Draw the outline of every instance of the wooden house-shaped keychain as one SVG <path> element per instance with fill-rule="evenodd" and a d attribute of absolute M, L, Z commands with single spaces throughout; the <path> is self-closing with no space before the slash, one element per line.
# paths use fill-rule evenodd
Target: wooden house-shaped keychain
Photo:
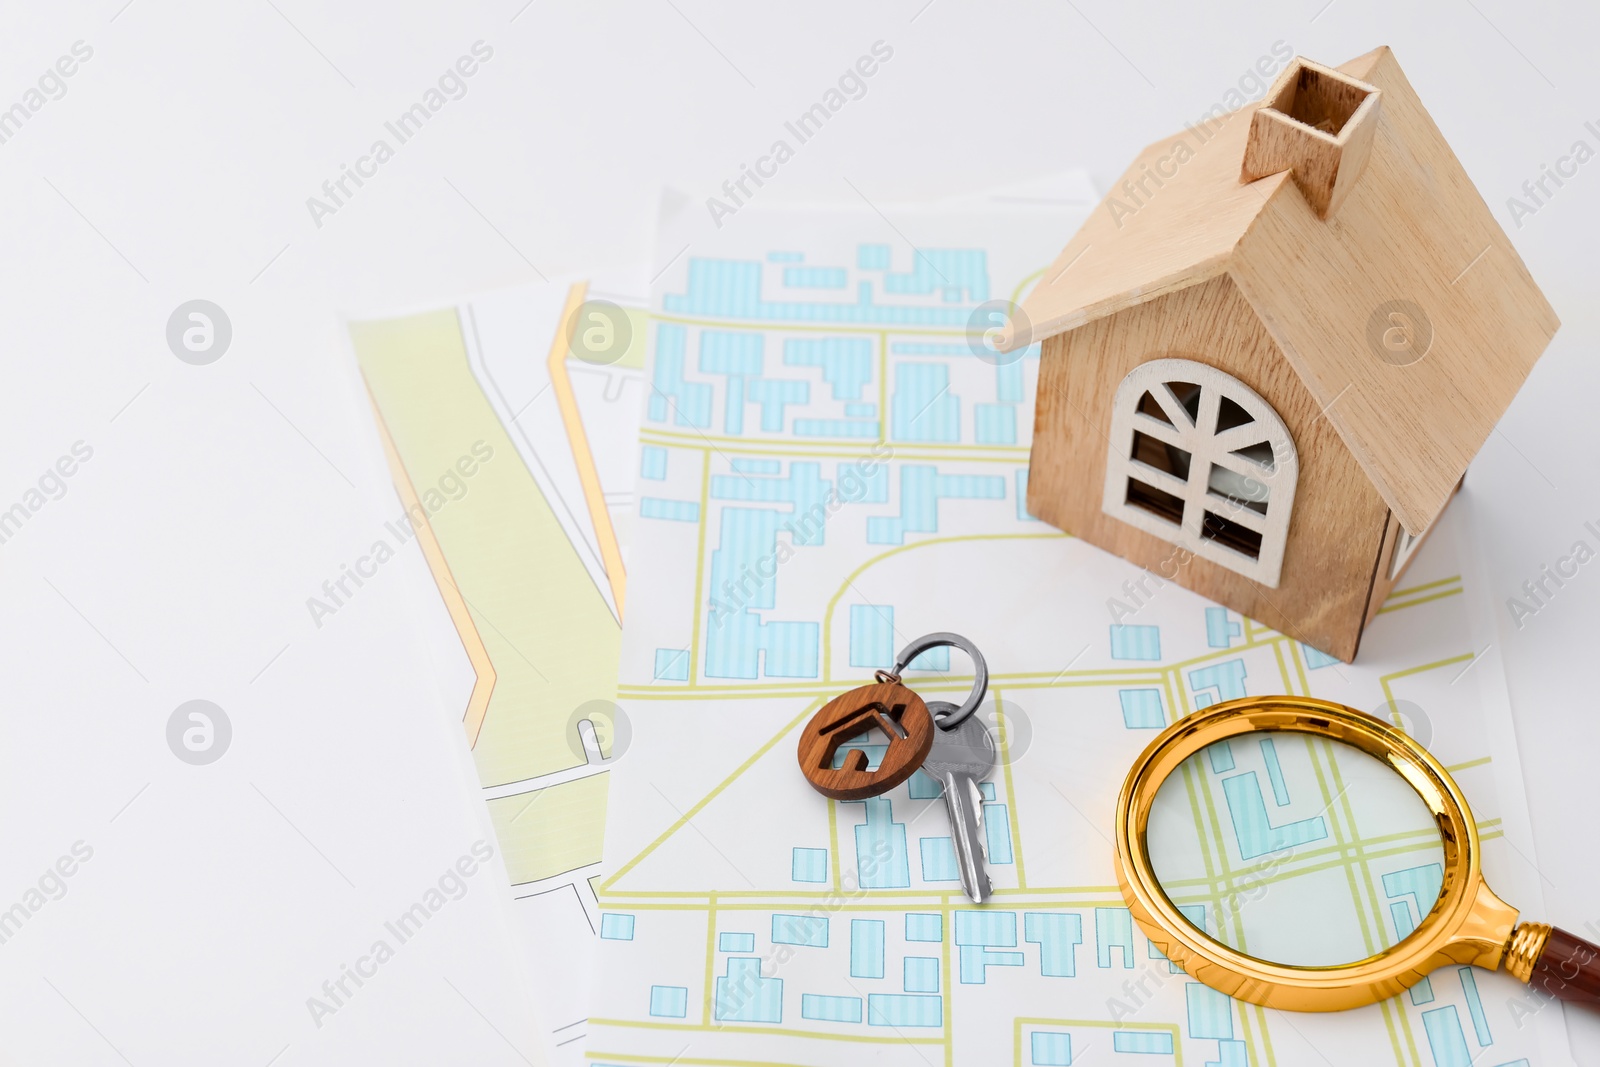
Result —
<path fill-rule="evenodd" d="M 1559 325 L 1557 318 L 1386 47 L 1334 69 L 1295 58 L 1259 104 L 1203 122 L 1145 149 L 1039 281 L 1001 339 L 1006 350 L 1043 342 L 1027 501 L 1031 514 L 1348 663 L 1362 635 Z"/>

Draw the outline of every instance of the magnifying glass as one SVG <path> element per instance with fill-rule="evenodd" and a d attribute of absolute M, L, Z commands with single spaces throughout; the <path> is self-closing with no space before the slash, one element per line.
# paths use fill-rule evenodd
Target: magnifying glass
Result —
<path fill-rule="evenodd" d="M 1600 1006 L 1600 946 L 1543 923 L 1519 921 L 1518 910 L 1496 896 L 1482 877 L 1479 833 L 1463 793 L 1438 761 L 1399 729 L 1347 706 L 1305 697 L 1248 697 L 1212 705 L 1173 724 L 1151 742 L 1133 765 L 1117 801 L 1116 846 L 1120 887 L 1133 918 L 1155 946 L 1194 978 L 1230 996 L 1277 1009 L 1331 1011 L 1371 1004 L 1413 986 L 1439 966 L 1462 965 L 1499 968 L 1559 999 Z"/>

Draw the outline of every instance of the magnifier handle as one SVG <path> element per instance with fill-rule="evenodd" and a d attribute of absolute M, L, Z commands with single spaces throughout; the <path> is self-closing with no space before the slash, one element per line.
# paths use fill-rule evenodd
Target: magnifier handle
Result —
<path fill-rule="evenodd" d="M 1542 950 L 1534 961 L 1528 982 L 1530 986 L 1564 1001 L 1600 1008 L 1600 946 L 1561 929 L 1550 927 Z M 1531 927 L 1539 924 L 1523 924 Z"/>

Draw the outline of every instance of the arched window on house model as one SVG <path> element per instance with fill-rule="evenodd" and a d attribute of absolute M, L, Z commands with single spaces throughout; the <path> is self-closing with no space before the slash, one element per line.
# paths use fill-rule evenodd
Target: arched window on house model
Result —
<path fill-rule="evenodd" d="M 1103 504 L 1103 512 L 1269 587 L 1278 586 L 1298 474 L 1296 449 L 1283 420 L 1259 394 L 1237 379 L 1212 366 L 1188 359 L 1162 358 L 1139 365 L 1121 382 L 1114 399 Z"/>

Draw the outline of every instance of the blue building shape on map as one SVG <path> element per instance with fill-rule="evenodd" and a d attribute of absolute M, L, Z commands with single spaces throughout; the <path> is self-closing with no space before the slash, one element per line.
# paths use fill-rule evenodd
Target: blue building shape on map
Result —
<path fill-rule="evenodd" d="M 1026 941 L 1038 944 L 1041 974 L 1050 977 L 1074 977 L 1076 973 L 1076 947 L 1082 943 L 1082 919 L 1079 914 L 1068 912 L 1030 912 L 1024 914 L 1024 937 Z"/>
<path fill-rule="evenodd" d="M 940 499 L 1004 499 L 1006 494 L 1005 478 L 988 475 L 940 475 L 935 467 L 910 463 L 900 468 L 900 513 L 897 517 L 873 516 L 867 520 L 867 539 L 870 544 L 902 545 L 908 532 L 937 533 L 939 528 L 938 503 Z"/>
<path fill-rule="evenodd" d="M 766 299 L 762 291 L 763 262 L 690 257 L 685 293 L 664 295 L 661 302 L 666 313 L 728 319 L 892 326 L 927 326 L 964 327 L 971 313 L 971 305 L 988 299 L 986 256 L 981 250 L 950 250 L 928 249 L 920 251 L 912 271 L 905 274 L 886 273 L 879 283 L 864 278 L 858 281 L 855 301 L 831 299 Z M 877 303 L 874 285 L 893 295 L 938 293 L 940 304 Z"/>
<path fill-rule="evenodd" d="M 648 417 L 655 422 L 671 421 L 678 425 L 704 429 L 710 426 L 712 398 L 712 387 L 704 383 L 689 382 L 684 378 L 687 340 L 687 331 L 682 325 L 661 322 L 657 327 L 656 355 L 653 373 L 653 387 L 648 406 Z"/>
<path fill-rule="evenodd" d="M 725 973 L 715 979 L 713 1011 L 714 1018 L 720 1021 L 777 1023 L 782 1021 L 783 979 L 765 977 L 761 974 L 762 960 L 758 957 L 727 957 Z"/>
<path fill-rule="evenodd" d="M 816 622 L 765 621 L 755 612 L 776 607 L 776 579 L 763 579 L 761 565 L 774 558 L 782 516 L 777 510 L 728 507 L 721 510 L 719 544 L 711 556 L 711 610 L 706 629 L 706 678 L 754 679 L 760 676 L 810 678 L 817 677 L 820 628 Z M 737 597 L 737 607 L 729 609 L 724 598 Z"/>
<path fill-rule="evenodd" d="M 872 797 L 862 801 L 867 821 L 855 827 L 856 859 L 859 885 L 868 889 L 907 888 L 911 885 L 906 825 L 894 821 L 891 801 L 885 797 Z"/>

